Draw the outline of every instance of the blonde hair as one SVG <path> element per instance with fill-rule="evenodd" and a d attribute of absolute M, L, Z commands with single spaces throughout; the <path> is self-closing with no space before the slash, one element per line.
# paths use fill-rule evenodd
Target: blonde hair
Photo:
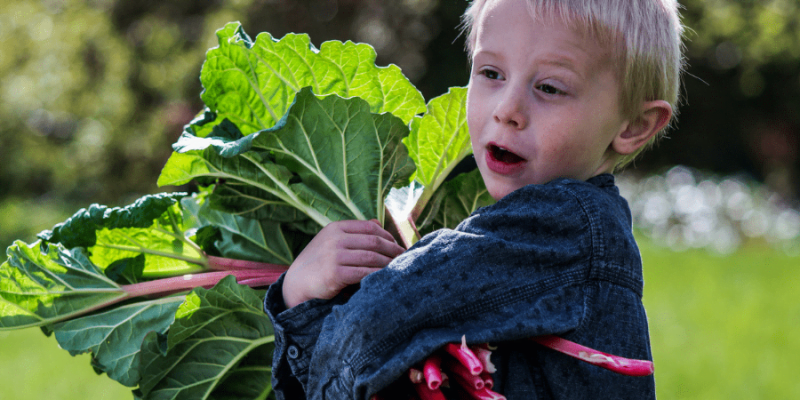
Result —
<path fill-rule="evenodd" d="M 525 0 L 535 22 L 547 17 L 555 18 L 573 28 L 590 35 L 612 51 L 612 62 L 618 73 L 618 78 L 621 84 L 621 105 L 623 116 L 634 119 L 640 116 L 640 107 L 643 102 L 655 100 L 665 100 L 673 107 L 673 115 L 669 124 L 635 154 L 626 156 L 617 163 L 618 169 L 634 159 L 646 147 L 651 147 L 675 123 L 680 98 L 681 75 L 685 64 L 682 41 L 684 28 L 681 22 L 676 0 Z M 463 30 L 467 36 L 467 49 L 471 60 L 476 38 L 475 25 L 489 0 L 474 0 L 468 8 L 462 18 Z"/>

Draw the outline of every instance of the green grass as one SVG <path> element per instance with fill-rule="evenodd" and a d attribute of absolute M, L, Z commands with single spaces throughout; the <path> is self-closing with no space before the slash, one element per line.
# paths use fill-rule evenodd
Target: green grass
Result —
<path fill-rule="evenodd" d="M 765 248 L 751 247 L 727 257 L 714 256 L 703 251 L 671 252 L 642 239 L 640 243 L 645 266 L 645 304 L 648 312 L 656 370 L 657 391 L 660 399 L 800 399 L 800 384 L 796 376 L 800 346 L 800 258 L 791 258 Z M 16 332 L 0 333 L 0 399 L 28 400 L 51 399 L 133 399 L 130 390 L 105 377 L 94 375 L 87 355 L 73 357 L 58 348 L 54 338 L 47 338 L 35 328 Z"/>
<path fill-rule="evenodd" d="M 63 400 L 133 400 L 131 390 L 104 376 L 98 376 L 90 365 L 90 356 L 85 354 L 75 357 L 70 356 L 68 352 L 60 349 L 54 337 L 46 338 L 38 328 L 7 332 L 0 332 L 0 400 L 40 400 L 44 399 Z"/>
<path fill-rule="evenodd" d="M 751 247 L 727 257 L 712 256 L 702 251 L 675 253 L 642 241 L 641 247 L 645 270 L 645 305 L 649 316 L 658 394 L 664 399 L 800 399 L 800 382 L 796 376 L 800 362 L 800 258 L 786 256 L 764 248 Z"/>

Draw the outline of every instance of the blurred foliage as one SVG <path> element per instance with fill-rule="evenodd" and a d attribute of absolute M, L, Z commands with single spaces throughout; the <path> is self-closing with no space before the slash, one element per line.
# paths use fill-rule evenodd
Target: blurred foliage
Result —
<path fill-rule="evenodd" d="M 682 109 L 678 129 L 653 152 L 644 156 L 636 165 L 646 171 L 678 164 L 722 174 L 746 173 L 764 183 L 784 197 L 796 199 L 800 193 L 800 160 L 797 155 L 800 144 L 800 4 L 795 0 L 678 0 L 684 6 L 683 15 L 685 24 L 691 28 L 686 34 L 689 69 L 685 79 L 685 105 Z"/>
<path fill-rule="evenodd" d="M 378 65 L 397 63 L 428 98 L 444 93 L 450 87 L 468 83 L 468 65 L 458 27 L 467 0 L 174 0 L 17 0 L 0 4 L 0 161 L 0 242 L 4 245 L 16 238 L 32 240 L 34 233 L 64 219 L 78 208 L 97 202 L 112 205 L 123 205 L 144 194 L 162 191 L 154 182 L 184 124 L 201 110 L 199 74 L 206 50 L 216 45 L 215 30 L 232 20 L 240 20 L 248 33 L 268 31 L 278 38 L 289 32 L 307 32 L 316 45 L 330 39 L 369 42 L 378 50 Z M 687 33 L 688 73 L 685 81 L 686 101 L 678 128 L 654 150 L 636 162 L 637 173 L 657 172 L 678 164 L 722 174 L 747 173 L 789 198 L 798 196 L 798 134 L 800 126 L 800 7 L 796 0 L 682 0 L 685 22 L 692 30 Z"/>

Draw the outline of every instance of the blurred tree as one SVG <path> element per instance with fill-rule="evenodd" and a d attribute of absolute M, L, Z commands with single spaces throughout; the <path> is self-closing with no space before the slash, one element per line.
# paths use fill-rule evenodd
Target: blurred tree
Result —
<path fill-rule="evenodd" d="M 642 157 L 636 166 L 645 171 L 681 164 L 723 174 L 746 173 L 768 184 L 771 189 L 796 200 L 800 194 L 800 162 L 798 155 L 800 132 L 800 4 L 795 0 L 681 0 L 685 24 L 691 28 L 687 33 L 688 74 L 685 78 L 686 105 L 682 109 L 678 129 L 653 152 Z"/>
<path fill-rule="evenodd" d="M 397 63 L 428 98 L 441 94 L 451 86 L 466 85 L 470 73 L 458 27 L 467 0 L 18 0 L 0 3 L 0 158 L 0 241 L 5 245 L 15 238 L 32 239 L 32 234 L 62 220 L 78 208 L 94 202 L 120 206 L 143 194 L 164 190 L 155 186 L 156 178 L 184 124 L 201 110 L 199 72 L 207 49 L 216 45 L 215 31 L 229 21 L 239 20 L 251 36 L 266 30 L 278 38 L 289 32 L 307 32 L 316 45 L 331 39 L 369 42 L 378 50 L 378 65 Z M 800 124 L 800 8 L 796 0 L 681 0 L 687 26 L 689 74 L 685 81 L 686 103 L 677 129 L 653 151 L 636 161 L 636 171 L 644 173 L 679 163 L 719 173 L 748 173 L 767 182 L 786 195 L 798 195 L 798 128 Z"/>

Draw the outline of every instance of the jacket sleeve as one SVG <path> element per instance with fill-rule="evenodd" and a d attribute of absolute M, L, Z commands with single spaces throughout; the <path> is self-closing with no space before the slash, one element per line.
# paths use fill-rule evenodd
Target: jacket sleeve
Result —
<path fill-rule="evenodd" d="M 506 341 L 547 334 L 561 334 L 578 328 L 585 313 L 584 286 L 590 270 L 592 241 L 589 226 L 573 197 L 562 194 L 537 205 L 548 212 L 520 209 L 519 204 L 505 199 L 486 213 L 478 213 L 464 222 L 457 230 L 442 230 L 428 236 L 395 260 L 386 268 L 362 280 L 361 288 L 346 304 L 334 306 L 324 322 L 314 348 L 308 372 L 307 391 L 310 399 L 365 399 L 396 380 L 412 366 L 446 343 L 459 342 L 463 334 L 469 343 Z M 563 212 L 574 217 L 565 219 Z"/>
<path fill-rule="evenodd" d="M 331 300 L 310 300 L 290 309 L 286 309 L 282 294 L 282 286 L 285 276 L 285 272 L 277 282 L 270 286 L 265 297 L 264 310 L 272 321 L 275 337 L 272 366 L 272 385 L 278 400 L 287 399 L 296 400 L 306 398 L 305 391 L 308 378 L 308 369 L 310 358 L 321 330 L 324 318 L 331 312 L 333 306 L 346 302 L 344 296 L 338 296 Z"/>

